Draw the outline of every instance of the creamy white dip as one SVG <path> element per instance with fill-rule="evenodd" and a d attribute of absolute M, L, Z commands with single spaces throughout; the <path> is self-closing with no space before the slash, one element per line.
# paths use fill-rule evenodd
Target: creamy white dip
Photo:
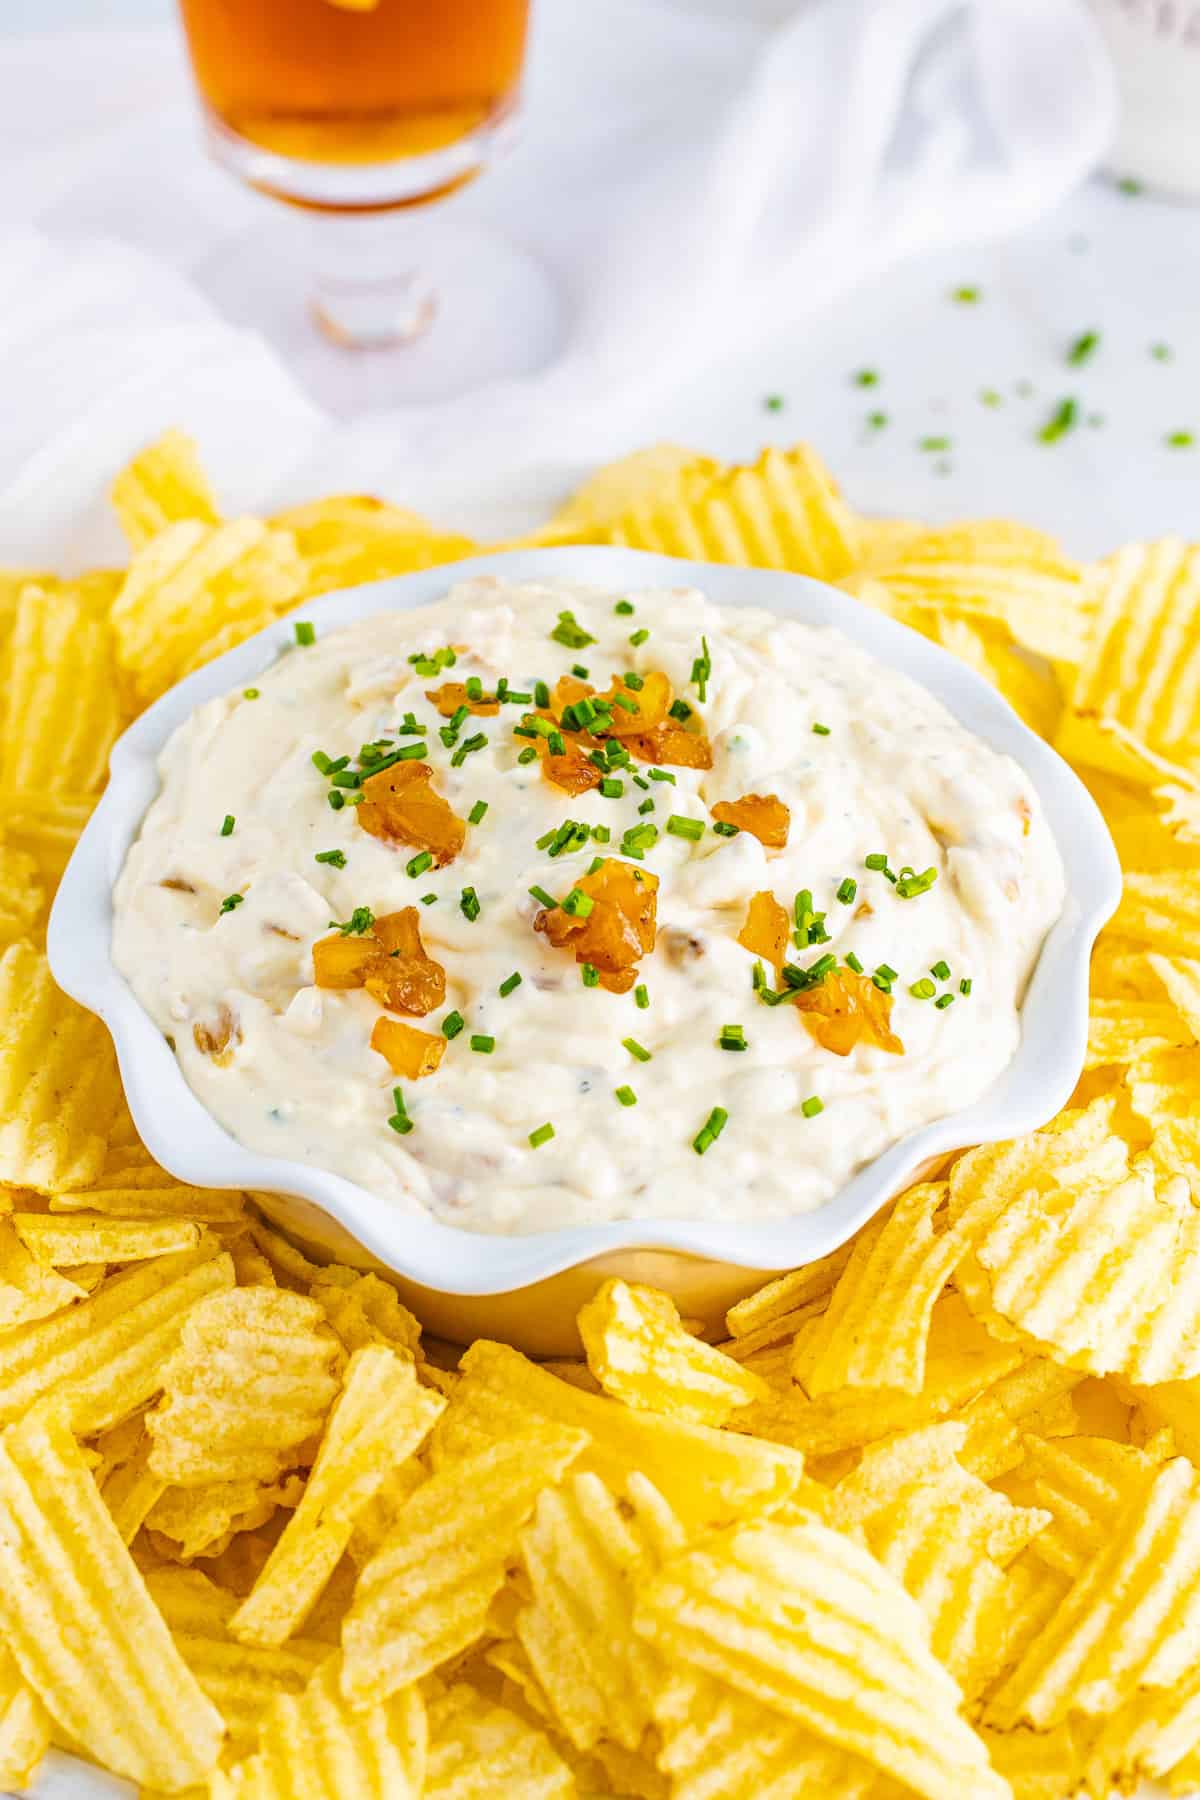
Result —
<path fill-rule="evenodd" d="M 821 1206 L 858 1167 L 912 1129 L 973 1102 L 1010 1062 L 1019 1041 L 1022 991 L 1065 895 L 1061 861 L 1029 778 L 954 720 L 924 689 L 829 631 L 754 610 L 716 607 L 694 589 L 610 594 L 565 584 L 463 583 L 433 607 L 376 616 L 285 653 L 255 686 L 203 704 L 171 737 L 160 760 L 161 788 L 115 887 L 114 960 L 172 1043 L 188 1082 L 214 1116 L 251 1149 L 336 1170 L 393 1205 L 471 1230 L 505 1234 L 629 1217 L 781 1218 Z M 530 691 L 580 664 L 602 690 L 614 673 L 663 671 L 705 721 L 714 766 L 639 786 L 648 768 L 634 761 L 619 798 L 566 794 L 519 757 L 522 705 L 472 719 L 459 736 L 488 739 L 454 768 L 426 690 L 450 679 Z M 410 1023 L 434 1034 L 453 1009 L 467 1021 L 430 1077 L 400 1083 L 413 1130 L 402 1136 L 388 1126 L 397 1076 L 368 1042 L 382 1007 L 369 993 L 315 987 L 311 946 L 362 906 L 380 916 L 417 903 L 425 951 L 446 969 L 446 1005 Z M 767 889 L 790 911 L 802 888 L 824 914 L 828 943 L 788 951 L 801 968 L 828 953 L 894 969 L 892 1027 L 906 1047 L 899 1056 L 864 1041 L 843 1058 L 819 1046 L 792 1005 L 763 1005 L 751 987 L 755 958 L 737 942 L 751 896 Z M 619 855 L 623 832 L 648 821 L 661 833 L 640 865 L 659 876 L 657 942 L 637 972 L 650 1003 L 585 985 L 573 955 L 533 930 L 535 885 L 560 898 L 598 855 Z M 487 802 L 452 864 L 409 876 L 413 849 L 367 835 L 350 804 L 335 812 L 313 752 L 337 759 L 390 734 L 408 712 L 424 725 L 435 786 L 462 819 Z M 786 849 L 712 831 L 710 806 L 751 793 L 778 795 L 792 813 Z M 568 818 L 611 829 L 611 841 L 552 859 L 535 843 Z M 865 860 L 876 853 L 938 879 L 910 900 Z M 205 1054 L 193 1031 L 225 1016 L 238 1030 L 226 1057 Z M 550 638 L 564 607 L 596 641 L 573 649 Z M 430 680 L 408 658 L 458 645 L 457 664 Z M 729 1114 L 722 1134 L 700 1155 L 693 1143 L 715 1105 Z M 691 674 L 705 636 L 712 668 L 703 704 Z M 671 814 L 706 824 L 698 842 L 666 831 Z M 725 1025 L 742 1025 L 747 1049 L 727 1051 L 717 1041 Z M 466 886 L 479 897 L 474 920 L 459 905 Z M 470 1049 L 472 1035 L 495 1038 L 491 1055 Z M 848 876 L 858 885 L 851 902 L 834 897 Z M 529 1135 L 548 1123 L 555 1135 L 533 1148 Z M 623 1046 L 631 1037 L 651 1055 L 643 1062 Z M 340 849 L 344 868 L 314 859 Z"/>

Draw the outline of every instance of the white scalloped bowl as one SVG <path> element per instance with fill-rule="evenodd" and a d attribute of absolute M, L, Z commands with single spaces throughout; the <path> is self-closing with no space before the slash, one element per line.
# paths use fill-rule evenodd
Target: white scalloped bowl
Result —
<path fill-rule="evenodd" d="M 110 782 L 74 853 L 54 904 L 48 935 L 49 960 L 60 986 L 103 1019 L 114 1039 L 130 1109 L 149 1151 L 176 1176 L 191 1184 L 253 1190 L 268 1217 L 307 1251 L 385 1272 L 431 1330 L 455 1342 L 492 1335 L 544 1356 L 577 1348 L 574 1313 L 609 1274 L 652 1283 L 672 1293 L 685 1316 L 716 1324 L 727 1307 L 770 1276 L 822 1256 L 846 1241 L 887 1199 L 963 1145 L 1015 1136 L 1042 1125 L 1065 1103 L 1080 1073 L 1086 1039 L 1089 958 L 1095 936 L 1118 902 L 1122 877 L 1112 843 L 1097 807 L 1073 773 L 982 678 L 928 641 L 817 581 L 789 574 L 704 564 L 608 547 L 498 553 L 326 596 L 304 610 L 325 631 L 384 611 L 420 607 L 460 579 L 480 574 L 590 582 L 606 588 L 693 584 L 721 604 L 762 606 L 814 625 L 835 625 L 853 642 L 923 684 L 968 729 L 1022 765 L 1039 793 L 1066 870 L 1067 897 L 1063 914 L 1048 934 L 1024 1001 L 1019 1052 L 990 1090 L 973 1105 L 914 1130 L 866 1165 L 822 1208 L 782 1222 L 635 1219 L 518 1236 L 487 1236 L 397 1214 L 367 1189 L 321 1167 L 263 1156 L 242 1146 L 212 1117 L 189 1087 L 168 1044 L 111 961 L 112 887 L 159 784 L 156 764 L 167 738 L 199 703 L 252 682 L 293 638 L 287 621 L 269 628 L 183 681 L 154 704 L 113 747 Z"/>

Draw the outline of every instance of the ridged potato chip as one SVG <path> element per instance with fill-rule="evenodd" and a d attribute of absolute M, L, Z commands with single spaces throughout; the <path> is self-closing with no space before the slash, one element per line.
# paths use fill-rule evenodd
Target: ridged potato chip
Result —
<path fill-rule="evenodd" d="M 558 1479 L 587 1443 L 584 1432 L 565 1427 L 531 1427 L 521 1434 L 496 1441 L 491 1447 L 440 1468 L 413 1495 L 394 1528 L 360 1574 L 352 1607 L 344 1626 L 343 1690 L 355 1706 L 373 1704 L 468 1648 L 483 1634 L 490 1605 L 504 1582 L 507 1561 L 515 1552 L 518 1535 L 544 1487 Z"/>
<path fill-rule="evenodd" d="M 291 1509 L 298 1505 L 304 1489 L 299 1476 L 289 1476 L 270 1485 L 250 1477 L 185 1487 L 166 1485 L 145 1518 L 147 1532 L 160 1558 L 189 1563 L 198 1556 L 217 1558 L 239 1532 L 252 1532 L 272 1521 L 279 1508 Z M 148 1474 L 154 1475 L 153 1449 L 147 1461 Z"/>
<path fill-rule="evenodd" d="M 79 1188 L 93 1182 L 103 1166 L 109 1126 L 117 1110 L 121 1093 L 113 1048 L 102 1023 L 61 992 L 54 983 L 46 959 L 24 943 L 16 943 L 0 955 L 0 1181 L 45 1190 Z"/>
<path fill-rule="evenodd" d="M 46 795 L 38 791 L 0 789 L 0 819 L 6 856 L 18 853 L 32 857 L 47 895 L 56 887 L 77 841 L 96 803 L 96 795 Z"/>
<path fill-rule="evenodd" d="M 194 1250 L 156 1259 L 108 1278 L 91 1297 L 65 1310 L 0 1335 L 0 1425 L 18 1420 L 35 1401 L 47 1394 L 61 1402 L 75 1430 L 82 1433 L 97 1431 L 137 1410 L 161 1387 L 164 1365 L 178 1345 L 190 1310 L 206 1296 L 233 1285 L 232 1263 L 215 1241 L 204 1239 Z"/>
<path fill-rule="evenodd" d="M 143 703 L 153 700 L 191 666 L 253 634 L 303 596 L 307 572 L 292 537 L 249 518 L 212 526 L 190 518 L 167 526 L 134 555 L 123 585 L 112 606 L 111 617 L 121 666 L 128 672 Z"/>
<path fill-rule="evenodd" d="M 609 542 L 708 561 L 785 569 L 834 580 L 852 568 L 858 550 L 857 522 L 818 456 L 808 447 L 800 446 L 788 452 L 768 448 L 752 466 L 710 472 L 694 464 L 684 466 L 668 492 L 659 491 L 649 502 L 633 507 L 609 528 Z"/>
<path fill-rule="evenodd" d="M 348 1285 L 340 1279 L 327 1281 L 318 1278 L 309 1289 L 310 1295 L 322 1305 L 328 1323 L 349 1353 L 370 1345 L 382 1345 L 413 1358 L 419 1358 L 421 1328 L 418 1320 L 400 1301 L 395 1288 L 372 1272 L 356 1277 Z"/>
<path fill-rule="evenodd" d="M 605 1736 L 636 1752 L 651 1722 L 654 1694 L 663 1674 L 657 1655 L 633 1632 L 632 1615 L 638 1585 L 670 1552 L 684 1548 L 684 1530 L 649 1484 L 631 1476 L 624 1507 L 597 1476 L 585 1472 L 541 1493 L 533 1518 L 520 1537 L 520 1557 L 533 1599 L 518 1612 L 514 1628 L 559 1728 L 579 1751 L 590 1751 Z"/>
<path fill-rule="evenodd" d="M 1088 1038 L 1085 1067 L 1092 1068 L 1115 1064 L 1124 1064 L 1165 1049 L 1178 1048 L 1195 1043 L 1196 1033 L 1173 1003 L 1146 1001 L 1132 1005 L 1125 999 L 1109 1000 L 1093 997 L 1090 1004 Z"/>
<path fill-rule="evenodd" d="M 0 1634 L 27 1682 L 69 1737 L 106 1766 L 148 1786 L 171 1790 L 202 1782 L 217 1761 L 223 1724 L 183 1661 L 97 1491 L 89 1469 L 60 1412 L 37 1407 L 0 1436 Z"/>
<path fill-rule="evenodd" d="M 1150 952 L 1146 958 L 1148 966 L 1160 980 L 1170 1002 L 1184 1020 L 1193 1039 L 1200 1039 L 1200 959 L 1166 955 Z"/>
<path fill-rule="evenodd" d="M 132 1545 L 147 1517 L 162 1498 L 167 1485 L 149 1469 L 151 1441 L 145 1430 L 144 1415 L 138 1415 L 135 1421 L 138 1434 L 125 1455 L 120 1456 L 106 1472 L 96 1471 L 96 1478 L 104 1501 L 123 1542 Z"/>
<path fill-rule="evenodd" d="M 40 1700 L 23 1679 L 18 1664 L 10 1652 L 0 1644 L 0 1783 L 6 1788 L 25 1788 L 30 1782 L 50 1743 L 50 1720 Z"/>
<path fill-rule="evenodd" d="M 1133 1495 L 1112 1525 L 1100 1554 L 1088 1563 L 1049 1622 L 989 1702 L 986 1718 L 999 1729 L 1011 1729 L 1023 1721 L 1043 1730 L 1064 1722 L 1073 1710 L 1097 1718 L 1111 1712 L 1143 1688 L 1171 1688 L 1195 1663 L 1200 1635 L 1200 1484 L 1189 1461 L 1176 1457 Z"/>
<path fill-rule="evenodd" d="M 298 506 L 273 516 L 271 527 L 288 534 L 295 542 L 304 566 L 303 589 L 308 597 L 472 556 L 479 547 L 468 537 L 441 532 L 420 516 L 371 496 L 336 496 Z"/>
<path fill-rule="evenodd" d="M 17 939 L 31 936 L 42 914 L 45 903 L 45 892 L 36 860 L 31 854 L 9 843 L 0 826 L 0 950 Z"/>
<path fill-rule="evenodd" d="M 440 1397 L 419 1385 L 412 1360 L 403 1361 L 384 1346 L 370 1345 L 354 1351 L 346 1370 L 342 1391 L 333 1407 L 303 1497 L 253 1589 L 232 1620 L 232 1633 L 245 1643 L 279 1645 L 301 1626 L 347 1547 L 359 1517 L 395 1465 L 405 1462 L 419 1447 L 445 1406 Z"/>
<path fill-rule="evenodd" d="M 180 1347 L 162 1375 L 163 1399 L 146 1421 L 154 1443 L 150 1467 L 163 1479 L 180 1486 L 205 1486 L 214 1482 L 250 1480 L 270 1483 L 296 1461 L 300 1447 L 315 1437 L 338 1390 L 339 1347 L 315 1301 L 277 1289 L 254 1287 L 213 1295 L 194 1309 L 183 1325 Z"/>
<path fill-rule="evenodd" d="M 281 1694 L 272 1704 L 261 1726 L 261 1748 L 227 1774 L 218 1770 L 210 1784 L 211 1800 L 330 1800 L 333 1796 L 364 1800 L 421 1800 L 425 1787 L 427 1732 L 424 1704 L 414 1688 L 398 1694 L 388 1703 L 357 1711 L 348 1706 L 340 1693 L 336 1656 L 326 1660 L 299 1695 Z"/>
<path fill-rule="evenodd" d="M 111 745 L 124 726 L 113 636 L 107 619 L 69 589 L 53 595 L 28 587 L 17 603 L 12 629 L 0 660 L 0 788 L 48 797 L 90 793 L 103 784 Z"/>
<path fill-rule="evenodd" d="M 1097 617 L 1092 638 L 1070 698 L 1070 711 L 1057 741 L 1060 752 L 1074 759 L 1136 774 L 1139 749 L 1186 768 L 1200 755 L 1200 560 L 1196 548 L 1173 538 L 1157 542 L 1128 545 L 1089 571 L 1089 586 Z"/>
<path fill-rule="evenodd" d="M 1200 957 L 1200 872 L 1182 869 L 1162 871 L 1125 870 L 1121 901 L 1107 929 L 1109 933 L 1151 950 L 1190 957 Z"/>
<path fill-rule="evenodd" d="M 1125 1794 L 1145 1780 L 1161 1779 L 1171 1773 L 1200 1747 L 1200 1671 L 1193 1669 L 1174 1687 L 1138 1695 L 1107 1717 L 1087 1752 L 1086 1772 L 1091 1793 L 1108 1793 L 1112 1787 Z"/>
<path fill-rule="evenodd" d="M 544 1733 L 509 1708 L 493 1703 L 467 1684 L 457 1683 L 429 1703 L 429 1752 L 423 1800 L 532 1800 L 569 1800 L 577 1791 L 573 1773 Z"/>
<path fill-rule="evenodd" d="M 853 1250 L 853 1240 L 829 1255 L 771 1282 L 731 1308 L 725 1321 L 732 1338 L 722 1347 L 731 1355 L 740 1360 L 758 1351 L 792 1339 L 800 1324 L 816 1312 L 823 1310 Z"/>
<path fill-rule="evenodd" d="M 590 1371 L 607 1395 L 632 1405 L 704 1425 L 721 1426 L 737 1407 L 768 1396 L 767 1384 L 718 1350 L 691 1335 L 682 1326 L 677 1308 L 667 1297 L 655 1290 L 615 1280 L 606 1281 L 577 1317 Z"/>
<path fill-rule="evenodd" d="M 114 480 L 109 494 L 119 523 L 133 551 L 139 550 L 166 527 L 186 519 L 213 526 L 220 522 L 215 499 L 201 464 L 194 441 L 181 431 L 171 429 L 137 455 Z"/>
<path fill-rule="evenodd" d="M 984 1727 L 979 1730 L 995 1768 L 1010 1784 L 1014 1800 L 1063 1800 L 1076 1794 L 1085 1772 L 1086 1740 L 1069 1724 L 1049 1732 L 1034 1732 L 1026 1728 L 1003 1732 Z"/>
<path fill-rule="evenodd" d="M 82 1288 L 34 1256 L 16 1228 L 16 1214 L 10 1219 L 0 1218 L 0 1333 L 52 1313 L 80 1298 L 83 1292 Z"/>
<path fill-rule="evenodd" d="M 669 492 L 686 469 L 707 477 L 716 474 L 720 465 L 683 447 L 665 441 L 637 451 L 603 466 L 590 476 L 529 540 L 543 543 L 595 542 L 626 513 L 652 504 L 663 492 Z"/>
<path fill-rule="evenodd" d="M 1130 1444 L 1105 1438 L 1071 1437 L 1050 1441 L 1030 1436 L 1026 1440 L 1026 1455 L 1020 1471 L 1023 1486 L 1027 1487 L 1036 1505 L 1046 1511 L 1049 1521 L 1033 1542 L 1033 1552 L 1050 1566 L 1074 1581 L 1103 1550 L 1121 1513 L 1139 1491 L 1147 1487 L 1162 1459 Z"/>
<path fill-rule="evenodd" d="M 960 1690 L 929 1650 L 927 1626 L 915 1603 L 866 1550 L 815 1520 L 786 1528 L 769 1524 L 736 1527 L 669 1563 L 641 1589 L 635 1625 L 663 1653 L 678 1657 L 792 1719 L 836 1747 L 863 1758 L 932 1800 L 1009 1800 L 1006 1786 L 989 1767 L 984 1747 L 959 1715 Z"/>
<path fill-rule="evenodd" d="M 201 1225 L 188 1219 L 117 1219 L 101 1215 L 91 1216 L 79 1213 L 69 1217 L 14 1211 L 12 1222 L 16 1234 L 27 1250 L 43 1264 L 53 1268 L 85 1263 L 117 1264 L 138 1261 L 192 1248 L 200 1241 Z"/>
<path fill-rule="evenodd" d="M 641 1472 L 687 1525 L 728 1519 L 744 1508 L 779 1503 L 793 1491 L 804 1473 L 802 1459 L 786 1448 L 628 1408 L 606 1397 L 588 1394 L 550 1375 L 509 1347 L 480 1339 L 465 1353 L 461 1365 L 462 1378 L 433 1437 L 434 1463 L 441 1467 L 493 1440 L 499 1433 L 515 1434 L 538 1424 L 581 1430 L 590 1438 L 580 1463 L 618 1490 L 630 1472 Z"/>

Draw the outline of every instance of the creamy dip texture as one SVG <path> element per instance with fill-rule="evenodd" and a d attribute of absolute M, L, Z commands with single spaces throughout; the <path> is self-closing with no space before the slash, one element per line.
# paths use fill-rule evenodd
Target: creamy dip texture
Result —
<path fill-rule="evenodd" d="M 161 757 L 161 788 L 115 887 L 114 957 L 205 1105 L 247 1147 L 341 1172 L 393 1206 L 479 1232 L 511 1233 L 630 1217 L 777 1219 L 821 1206 L 859 1166 L 912 1129 L 975 1101 L 1014 1056 L 1023 988 L 1065 894 L 1061 862 L 1031 783 L 1016 763 L 986 747 L 924 690 L 828 629 L 810 628 L 760 610 L 718 608 L 693 589 L 618 592 L 477 578 L 424 609 L 382 614 L 290 649 L 251 687 L 204 704 L 173 734 Z M 599 692 L 629 672 L 634 706 L 652 674 L 669 677 L 677 708 L 711 743 L 711 769 L 614 760 L 601 789 L 571 794 L 547 780 L 528 719 L 561 677 L 579 669 Z M 535 922 L 549 898 L 562 901 L 601 856 L 657 875 L 655 935 L 627 993 L 614 992 Z M 415 906 L 424 953 L 445 971 L 445 1001 L 420 1017 L 387 1008 L 372 992 L 315 985 L 313 944 Z M 360 825 L 354 780 L 404 747 L 432 767 L 432 786 L 466 827 L 463 847 L 445 867 Z M 888 994 L 900 1055 L 867 1033 L 843 1056 L 823 1047 L 788 994 L 790 982 L 818 986 L 831 961 Z M 445 1045 L 439 1067 L 419 1079 L 402 1079 L 369 1041 L 381 1017 L 399 1018 Z M 785 848 L 768 848 L 750 829 L 716 830 L 712 807 L 748 796 L 773 797 L 790 812 Z M 770 967 L 739 942 L 753 896 L 770 895 L 788 914 L 787 968 Z M 425 695 L 449 681 L 531 697 L 453 723 Z"/>

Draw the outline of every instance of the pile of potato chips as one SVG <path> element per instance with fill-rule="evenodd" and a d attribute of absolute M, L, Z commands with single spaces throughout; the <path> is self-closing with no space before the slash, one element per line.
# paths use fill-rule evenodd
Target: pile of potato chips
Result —
<path fill-rule="evenodd" d="M 772 451 L 741 469 L 661 446 L 601 472 L 530 541 L 613 543 L 823 576 L 931 637 L 988 677 L 1080 769 L 1109 820 L 1127 872 L 1123 904 L 1096 949 L 1088 1066 L 1069 1110 L 1026 1140 L 966 1151 L 941 1179 L 912 1188 L 838 1253 L 776 1281 L 732 1310 L 723 1344 L 698 1339 L 663 1294 L 610 1281 L 579 1315 L 584 1360 L 537 1366 L 505 1345 L 478 1341 L 454 1364 L 378 1277 L 310 1263 L 257 1215 L 251 1195 L 183 1187 L 153 1163 L 132 1129 L 104 1028 L 54 988 L 42 948 L 47 902 L 104 779 L 109 745 L 137 710 L 190 670 L 315 593 L 453 559 L 477 547 L 381 501 L 336 497 L 263 520 L 222 520 L 189 443 L 171 433 L 117 478 L 113 498 L 131 545 L 130 568 L 65 582 L 38 571 L 0 573 L 0 1369 L 0 1786 L 21 1785 L 53 1741 L 155 1792 L 197 1791 L 219 1800 L 541 1800 L 573 1794 L 671 1800 L 1064 1800 L 1162 1776 L 1179 1792 L 1200 1778 L 1200 549 L 1173 541 L 1133 546 L 1081 568 L 1044 535 L 1001 520 L 938 529 L 855 516 L 809 450 Z"/>

